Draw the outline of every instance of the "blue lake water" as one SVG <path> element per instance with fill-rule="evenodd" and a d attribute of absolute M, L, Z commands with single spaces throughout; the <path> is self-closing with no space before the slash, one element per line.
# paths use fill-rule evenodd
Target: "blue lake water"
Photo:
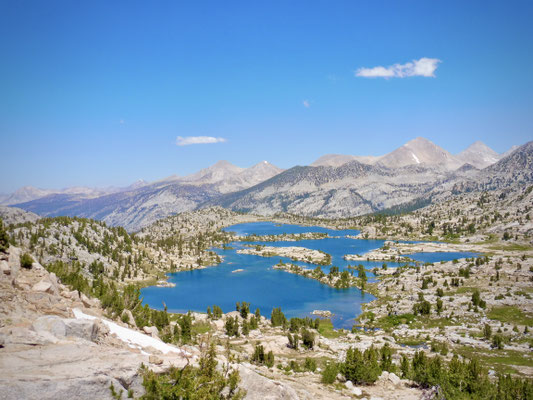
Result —
<path fill-rule="evenodd" d="M 258 307 L 262 314 L 269 317 L 273 307 L 281 307 L 287 318 L 312 316 L 312 310 L 328 310 L 333 313 L 332 322 L 336 328 L 351 328 L 355 319 L 361 312 L 361 305 L 374 299 L 372 295 L 361 292 L 358 288 L 335 289 L 314 280 L 271 268 L 280 260 L 291 263 L 291 259 L 280 257 L 262 257 L 253 255 L 237 254 L 236 250 L 248 245 L 261 244 L 278 247 L 297 246 L 324 251 L 332 256 L 332 265 L 338 266 L 340 270 L 347 269 L 348 265 L 363 264 L 367 270 L 382 266 L 383 262 L 348 262 L 342 258 L 347 254 L 362 254 L 382 246 L 384 240 L 363 240 L 348 238 L 347 235 L 356 235 L 360 232 L 353 230 L 335 230 L 319 227 L 310 227 L 294 225 L 280 225 L 270 222 L 259 222 L 234 225 L 224 229 L 242 235 L 274 235 L 288 233 L 323 232 L 331 236 L 330 238 L 292 242 L 234 242 L 229 245 L 234 249 L 213 249 L 223 258 L 223 262 L 217 266 L 199 270 L 186 271 L 169 274 L 169 281 L 177 285 L 172 288 L 151 287 L 143 288 L 141 292 L 145 302 L 154 308 L 162 309 L 164 303 L 170 312 L 206 311 L 207 306 L 218 305 L 224 312 L 235 311 L 235 302 L 248 301 L 253 312 Z M 436 262 L 429 260 L 436 254 L 447 258 L 451 253 L 420 253 L 411 257 L 422 262 Z M 456 253 L 452 258 L 471 257 L 471 253 Z M 314 265 L 301 262 L 293 263 L 313 269 Z M 398 267 L 397 263 L 387 262 L 387 267 Z M 331 266 L 321 266 L 326 274 Z M 232 273 L 237 269 L 243 269 L 242 272 Z M 369 271 L 367 275 L 372 279 L 372 275 Z"/>

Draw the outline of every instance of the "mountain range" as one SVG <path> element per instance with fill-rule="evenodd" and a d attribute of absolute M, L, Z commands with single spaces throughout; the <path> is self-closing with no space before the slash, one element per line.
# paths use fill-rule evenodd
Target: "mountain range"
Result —
<path fill-rule="evenodd" d="M 280 212 L 322 217 L 345 217 L 370 213 L 392 208 L 412 207 L 465 191 L 482 190 L 533 182 L 533 141 L 503 154 L 497 153 L 481 142 L 477 142 L 455 156 L 425 138 L 416 138 L 390 153 L 380 156 L 325 155 L 308 166 L 299 166 L 283 170 L 265 161 L 245 169 L 223 161 L 185 177 L 173 176 L 151 183 L 140 181 L 126 188 L 104 190 L 81 188 L 71 188 L 56 192 L 26 187 L 5 198 L 1 204 L 14 206 L 45 216 L 69 215 L 98 219 L 112 225 L 120 225 L 131 231 L 135 231 L 159 219 L 181 212 L 216 204 L 234 210 L 269 215 Z"/>
<path fill-rule="evenodd" d="M 58 216 L 62 215 L 92 218 L 102 220 L 113 226 L 119 225 L 131 230 L 137 230 L 154 222 L 159 219 L 185 211 L 193 210 L 203 203 L 223 194 L 238 191 L 253 186 L 278 174 L 284 170 L 264 161 L 246 169 L 235 166 L 226 161 L 220 161 L 215 164 L 186 177 L 173 176 L 151 183 L 144 183 L 134 188 L 115 190 L 99 195 L 92 196 L 77 192 L 72 193 L 65 190 L 51 193 L 37 189 L 31 192 L 35 194 L 46 193 L 41 197 L 18 203 L 3 203 L 13 206 L 44 216 Z M 25 189 L 19 193 L 15 192 L 10 198 L 16 198 L 29 190 Z"/>
<path fill-rule="evenodd" d="M 477 168 L 482 169 L 496 162 L 517 148 L 515 145 L 509 152 L 501 154 L 496 152 L 480 141 L 474 143 L 457 155 L 453 155 L 425 138 L 419 137 L 408 142 L 402 146 L 388 154 L 380 156 L 359 156 L 335 154 L 328 154 L 319 158 L 310 165 L 313 166 L 331 166 L 338 167 L 350 161 L 357 161 L 366 164 L 374 165 L 379 164 L 391 168 L 396 168 L 411 165 L 423 164 L 430 165 L 438 165 L 447 169 L 452 170 L 456 169 L 467 163 Z"/>
<path fill-rule="evenodd" d="M 71 187 L 57 190 L 51 189 L 42 189 L 29 186 L 24 186 L 11 194 L 5 195 L 0 195 L 0 205 L 7 206 L 39 199 L 48 196 L 61 194 L 70 196 L 81 199 L 94 198 L 108 194 L 132 190 L 140 188 L 147 184 L 147 182 L 141 179 L 128 186 L 122 188 L 118 187 L 98 188 L 82 187 L 84 186 Z"/>

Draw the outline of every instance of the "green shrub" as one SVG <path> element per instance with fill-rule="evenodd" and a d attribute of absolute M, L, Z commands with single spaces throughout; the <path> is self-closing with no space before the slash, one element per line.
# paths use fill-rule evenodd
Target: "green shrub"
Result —
<path fill-rule="evenodd" d="M 483 331 L 483 336 L 486 340 L 490 340 L 492 334 L 492 330 L 490 325 L 486 323 L 484 326 Z"/>
<path fill-rule="evenodd" d="M 31 269 L 34 261 L 32 257 L 27 253 L 25 253 L 20 257 L 20 261 L 21 267 L 28 269 Z"/>
<path fill-rule="evenodd" d="M 124 323 L 130 323 L 130 319 L 128 314 L 127 313 L 123 313 L 121 317 L 121 321 Z"/>
<path fill-rule="evenodd" d="M 514 378 L 509 375 L 500 375 L 497 382 L 491 382 L 486 371 L 476 359 L 460 361 L 456 354 L 448 364 L 443 363 L 439 355 L 429 359 L 423 351 L 416 352 L 407 376 L 423 388 L 438 386 L 441 391 L 441 398 L 452 399 L 499 399 L 508 400 L 533 398 L 533 384 L 531 380 Z M 404 361 L 402 358 L 402 372 Z"/>
<path fill-rule="evenodd" d="M 472 295 L 471 301 L 474 306 L 477 307 L 485 308 L 486 307 L 486 303 L 485 301 L 481 299 L 481 297 L 479 289 L 475 289 Z"/>
<path fill-rule="evenodd" d="M 200 358 L 198 368 L 188 365 L 182 369 L 180 368 L 171 367 L 168 372 L 161 374 L 157 374 L 146 368 L 142 369 L 143 383 L 146 393 L 140 398 L 145 400 L 166 399 L 216 399 L 241 400 L 247 393 L 238 387 L 240 379 L 238 371 L 232 371 L 225 368 L 221 371 L 217 371 L 217 364 L 214 344 L 212 344 L 207 353 Z"/>
<path fill-rule="evenodd" d="M 308 349 L 313 349 L 315 336 L 312 332 L 304 328 L 301 332 L 302 345 Z"/>
<path fill-rule="evenodd" d="M 408 379 L 410 375 L 410 364 L 409 360 L 406 355 L 402 355 L 400 367 L 401 373 L 401 377 L 404 379 Z"/>
<path fill-rule="evenodd" d="M 265 354 L 264 347 L 260 344 L 256 344 L 253 355 L 252 354 L 251 361 L 253 362 L 260 365 L 265 365 L 270 368 L 274 366 L 275 361 L 273 352 L 271 351 Z"/>
<path fill-rule="evenodd" d="M 337 364 L 332 362 L 327 364 L 326 365 L 322 371 L 321 382 L 325 384 L 331 384 L 335 382 L 339 369 Z"/>
<path fill-rule="evenodd" d="M 313 358 L 306 357 L 305 361 L 304 362 L 304 366 L 303 366 L 305 370 L 315 372 L 317 367 L 316 362 Z"/>
<path fill-rule="evenodd" d="M 413 311 L 414 315 L 419 315 L 417 314 L 424 315 L 429 315 L 431 311 L 431 305 L 427 300 L 423 300 L 413 305 Z"/>
<path fill-rule="evenodd" d="M 492 337 L 492 347 L 496 349 L 503 349 L 504 345 L 502 336 L 498 334 L 497 334 Z"/>
<path fill-rule="evenodd" d="M 436 305 L 436 310 L 439 315 L 443 310 L 443 301 L 439 298 L 437 298 Z"/>
<path fill-rule="evenodd" d="M 288 347 L 295 350 L 298 350 L 299 345 L 298 340 L 299 342 L 299 338 L 297 334 L 291 335 L 291 333 L 288 333 L 287 336 L 289 342 Z"/>
<path fill-rule="evenodd" d="M 9 247 L 9 237 L 7 233 L 4 228 L 2 219 L 0 217 L 0 252 L 5 253 Z"/>

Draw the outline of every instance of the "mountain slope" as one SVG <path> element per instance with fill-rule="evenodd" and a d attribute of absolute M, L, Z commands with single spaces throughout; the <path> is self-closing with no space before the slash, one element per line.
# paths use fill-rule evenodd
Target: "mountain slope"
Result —
<path fill-rule="evenodd" d="M 199 205 L 221 194 L 244 189 L 257 184 L 277 174 L 282 170 L 265 161 L 247 169 L 239 168 L 225 161 L 221 161 L 186 178 L 172 177 L 150 184 L 142 182 L 132 185 L 133 190 L 125 190 L 94 198 L 83 198 L 78 195 L 65 193 L 51 194 L 34 200 L 18 203 L 16 206 L 43 216 L 77 216 L 101 220 L 112 226 L 120 225 L 131 231 L 136 231 L 162 218 L 179 213 L 196 209 Z"/>
<path fill-rule="evenodd" d="M 506 157 L 511 154 L 521 146 L 513 145 L 509 150 L 501 154 L 500 155 L 500 159 Z"/>
<path fill-rule="evenodd" d="M 74 199 L 83 199 L 94 198 L 117 192 L 130 190 L 142 187 L 147 184 L 142 180 L 140 180 L 125 188 L 112 187 L 100 189 L 101 188 L 92 188 L 80 186 L 64 188 L 59 190 L 49 189 L 41 189 L 30 186 L 24 186 L 13 193 L 9 195 L 4 195 L 0 201 L 0 205 L 11 205 L 28 202 L 48 196 L 55 195 L 64 195 Z"/>
<path fill-rule="evenodd" d="M 460 153 L 455 157 L 465 164 L 468 163 L 480 169 L 485 168 L 495 163 L 500 159 L 500 155 L 480 141 L 477 141 L 471 145 Z"/>
<path fill-rule="evenodd" d="M 176 178 L 176 181 L 192 185 L 204 185 L 208 184 L 213 185 L 212 189 L 222 193 L 228 193 L 244 189 L 253 186 L 282 172 L 283 170 L 265 161 L 263 161 L 249 168 L 240 168 L 224 160 L 222 160 L 207 168 L 201 170 L 191 175 L 181 178 Z"/>
<path fill-rule="evenodd" d="M 328 154 L 319 158 L 313 162 L 310 166 L 325 166 L 338 167 L 351 161 L 357 161 L 366 164 L 374 165 L 382 156 L 356 156 L 352 155 L 332 154 Z"/>
<path fill-rule="evenodd" d="M 131 231 L 137 230 L 159 219 L 178 213 L 195 209 L 197 205 L 218 194 L 208 185 L 186 185 L 177 183 L 149 185 L 135 190 L 116 193 L 92 199 L 78 199 L 68 195 L 51 195 L 40 199 L 16 205 L 24 210 L 31 211 L 43 216 L 77 216 L 101 220 L 112 226 L 120 225 Z"/>
<path fill-rule="evenodd" d="M 456 157 L 426 139 L 418 138 L 382 157 L 374 165 L 353 160 L 344 163 L 350 156 L 329 155 L 322 159 L 323 163 L 341 163 L 340 166 L 295 167 L 284 171 L 267 162 L 261 162 L 245 170 L 223 161 L 183 178 L 174 176 L 149 184 L 139 182 L 140 187 L 93 198 L 67 193 L 51 194 L 35 200 L 19 203 L 17 207 L 45 216 L 79 216 L 102 220 L 111 225 L 121 225 L 134 232 L 160 218 L 210 205 L 219 205 L 238 211 L 246 211 L 267 215 L 282 211 L 302 215 L 325 217 L 348 217 L 394 208 L 399 210 L 436 200 L 441 200 L 458 193 L 504 188 L 519 184 L 529 184 L 533 182 L 532 142 L 525 144 L 497 162 L 481 170 L 466 159 L 476 164 L 491 162 L 487 157 L 495 157 L 494 152 L 481 143 L 476 143 Z"/>
<path fill-rule="evenodd" d="M 453 188 L 453 193 L 457 193 L 492 190 L 507 188 L 516 185 L 529 185 L 533 184 L 533 140 L 521 146 L 499 161 L 482 170 L 477 174 L 456 183 Z"/>
<path fill-rule="evenodd" d="M 533 141 L 529 141 L 496 163 L 482 170 L 478 179 L 481 186 L 486 189 L 493 189 L 505 187 L 515 184 L 529 184 L 533 183 Z"/>
<path fill-rule="evenodd" d="M 436 185 L 451 178 L 449 173 L 440 169 L 429 168 L 425 166 L 409 166 L 393 170 L 379 165 L 373 166 L 353 161 L 338 167 L 294 167 L 260 184 L 248 189 L 216 198 L 208 203 L 219 205 L 238 211 L 245 211 L 268 215 L 280 212 L 288 212 L 302 215 L 326 217 L 347 217 L 372 212 L 413 201 L 428 192 Z"/>
<path fill-rule="evenodd" d="M 463 161 L 457 158 L 450 153 L 425 138 L 419 137 L 408 142 L 394 151 L 382 156 L 360 156 L 336 154 L 328 154 L 321 157 L 312 163 L 311 166 L 326 166 L 339 167 L 351 161 L 357 161 L 366 164 L 372 165 L 379 163 L 383 166 L 393 168 L 422 164 L 431 165 L 439 165 L 445 168 L 453 170 L 459 167 L 463 164 L 470 161 Z M 472 163 L 475 167 L 477 164 Z"/>
<path fill-rule="evenodd" d="M 533 142 L 525 144 L 503 159 L 481 171 L 470 164 L 463 164 L 459 169 L 449 170 L 456 162 L 448 152 L 443 153 L 438 147 L 428 142 L 405 147 L 394 160 L 402 164 L 402 157 L 406 155 L 412 157 L 411 152 L 421 157 L 438 156 L 432 159 L 438 165 L 428 165 L 427 161 L 419 164 L 390 168 L 384 166 L 381 161 L 374 166 L 352 161 L 337 167 L 294 167 L 260 184 L 246 190 L 215 198 L 207 203 L 220 205 L 238 211 L 245 211 L 268 215 L 280 212 L 288 212 L 301 215 L 333 218 L 353 216 L 394 208 L 399 209 L 416 204 L 425 204 L 433 199 L 441 200 L 462 192 L 500 189 L 517 185 L 529 185 L 533 183 Z"/>
<path fill-rule="evenodd" d="M 248 188 L 269 179 L 283 171 L 283 170 L 273 165 L 266 161 L 263 161 L 249 168 L 245 169 L 241 172 L 220 182 L 216 185 L 216 189 L 221 193 L 228 193 Z"/>
<path fill-rule="evenodd" d="M 205 184 L 211 184 L 222 181 L 226 179 L 230 178 L 244 171 L 244 169 L 236 166 L 222 159 L 213 165 L 188 176 L 178 179 L 183 182 L 187 182 L 198 185 Z"/>
<path fill-rule="evenodd" d="M 13 193 L 5 196 L 2 200 L 1 205 L 10 205 L 29 201 L 46 196 L 54 192 L 50 190 L 45 190 L 28 186 L 24 186 Z"/>
<path fill-rule="evenodd" d="M 382 165 L 391 168 L 397 168 L 409 165 L 423 164 L 430 165 L 440 165 L 448 169 L 456 169 L 462 165 L 461 161 L 457 160 L 452 154 L 428 140 L 424 138 L 418 137 L 408 142 L 399 148 L 381 158 L 378 162 Z"/>

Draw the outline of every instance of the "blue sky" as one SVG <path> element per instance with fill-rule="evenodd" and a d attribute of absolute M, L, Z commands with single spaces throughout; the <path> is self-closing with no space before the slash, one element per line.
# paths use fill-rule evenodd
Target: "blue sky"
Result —
<path fill-rule="evenodd" d="M 422 135 L 455 154 L 478 139 L 500 152 L 533 139 L 533 3 L 529 1 L 226 1 L 151 1 L 19 1 L 0 1 L 0 137 L 2 145 L 0 192 L 10 192 L 26 184 L 50 189 L 71 186 L 125 186 L 138 179 L 155 180 L 174 174 L 185 175 L 223 159 L 245 168 L 265 159 L 283 168 L 308 164 L 325 153 L 377 155 L 391 151 L 409 140 Z M 385 69 L 394 64 L 402 65 L 424 58 L 434 60 L 435 69 L 422 77 L 411 67 Z M 221 137 L 224 142 L 176 146 L 176 137 Z M 357 70 L 378 67 L 402 77 L 356 77 Z"/>

